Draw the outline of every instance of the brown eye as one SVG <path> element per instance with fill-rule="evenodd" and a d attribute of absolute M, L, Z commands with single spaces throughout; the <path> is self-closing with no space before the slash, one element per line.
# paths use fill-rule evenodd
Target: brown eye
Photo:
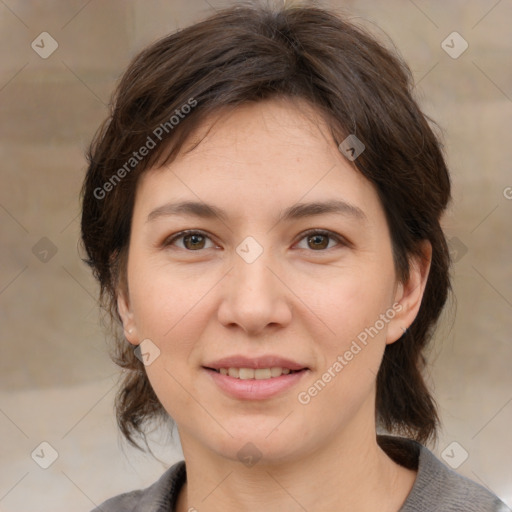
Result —
<path fill-rule="evenodd" d="M 195 231 L 187 231 L 185 232 L 181 232 L 165 240 L 163 244 L 165 247 L 174 245 L 182 249 L 192 252 L 201 250 L 207 248 L 213 247 L 212 243 L 210 247 L 205 246 L 209 239 L 211 244 L 211 238 L 201 232 Z M 178 241 L 182 241 L 181 244 L 177 243 Z"/>
<path fill-rule="evenodd" d="M 196 249 L 200 249 L 204 248 L 205 242 L 205 238 L 203 235 L 197 234 L 190 234 L 192 235 L 187 235 L 183 237 L 184 245 L 187 249 L 195 250 Z"/>
<path fill-rule="evenodd" d="M 333 245 L 329 246 L 330 242 L 333 241 L 337 242 L 337 246 L 342 246 L 347 245 L 342 237 L 332 232 L 328 231 L 316 230 L 312 230 L 304 235 L 300 242 L 301 244 L 303 240 L 306 240 L 306 245 L 298 248 L 305 249 L 310 249 L 317 252 L 321 252 L 334 247 Z"/>
<path fill-rule="evenodd" d="M 310 247 L 316 249 L 326 249 L 329 244 L 329 237 L 326 235 L 318 234 L 314 234 L 316 235 L 311 235 L 307 237 L 308 239 L 308 244 L 311 244 Z"/>

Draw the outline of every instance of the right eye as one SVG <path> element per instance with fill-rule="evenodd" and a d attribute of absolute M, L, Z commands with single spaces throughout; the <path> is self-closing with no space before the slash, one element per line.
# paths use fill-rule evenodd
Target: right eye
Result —
<path fill-rule="evenodd" d="M 201 231 L 193 230 L 185 230 L 170 236 L 171 237 L 166 238 L 162 245 L 165 247 L 176 245 L 175 242 L 179 240 L 183 240 L 183 245 L 177 247 L 191 252 L 195 252 L 199 250 L 212 247 L 205 247 L 205 240 L 210 240 L 211 241 L 210 237 Z"/>

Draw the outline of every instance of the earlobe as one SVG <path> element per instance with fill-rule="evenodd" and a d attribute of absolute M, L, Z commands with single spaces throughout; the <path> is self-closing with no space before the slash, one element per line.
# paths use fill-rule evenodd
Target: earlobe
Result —
<path fill-rule="evenodd" d="M 118 291 L 117 302 L 118 311 L 122 321 L 124 333 L 125 338 L 133 345 L 138 345 L 139 341 L 136 327 L 133 315 L 133 313 L 130 308 L 129 302 L 126 297 L 126 294 L 122 291 Z"/>
<path fill-rule="evenodd" d="M 388 325 L 386 343 L 390 344 L 396 341 L 403 335 L 413 322 L 419 311 L 429 274 L 432 257 L 432 246 L 428 240 L 424 240 L 421 245 L 421 255 L 411 256 L 409 266 L 410 266 L 408 282 L 398 284 L 395 296 L 395 303 L 399 305 L 397 308 L 397 313 L 393 319 Z"/>

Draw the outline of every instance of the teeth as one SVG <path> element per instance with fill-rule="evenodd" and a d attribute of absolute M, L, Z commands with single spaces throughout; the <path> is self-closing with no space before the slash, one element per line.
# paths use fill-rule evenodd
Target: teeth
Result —
<path fill-rule="evenodd" d="M 261 380 L 262 379 L 267 379 L 271 378 L 271 369 L 267 369 L 269 368 L 265 369 L 257 369 L 254 371 L 254 375 L 255 379 Z"/>
<path fill-rule="evenodd" d="M 271 373 L 271 377 L 279 377 L 282 373 L 283 369 L 279 367 L 273 367 L 270 369 Z"/>
<path fill-rule="evenodd" d="M 239 378 L 242 380 L 253 379 L 255 374 L 255 370 L 254 369 L 246 368 L 239 368 L 241 369 L 237 370 L 239 374 Z"/>
<path fill-rule="evenodd" d="M 261 380 L 278 377 L 289 374 L 292 371 L 288 368 L 276 367 L 259 369 L 247 368 L 237 368 L 231 367 L 229 368 L 221 368 L 217 370 L 220 374 L 225 375 L 243 380 L 247 380 L 252 379 Z"/>

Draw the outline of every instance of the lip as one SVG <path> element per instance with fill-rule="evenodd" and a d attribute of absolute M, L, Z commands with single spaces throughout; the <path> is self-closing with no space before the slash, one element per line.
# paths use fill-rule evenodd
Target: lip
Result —
<path fill-rule="evenodd" d="M 204 368 L 208 368 L 218 370 L 222 368 L 249 368 L 256 369 L 277 367 L 286 368 L 293 370 L 297 370 L 308 369 L 307 366 L 283 357 L 276 355 L 268 355 L 250 358 L 242 355 L 234 355 L 217 360 L 203 365 Z"/>
<path fill-rule="evenodd" d="M 309 373 L 308 369 L 302 367 L 302 371 L 299 371 L 278 377 L 266 379 L 251 379 L 243 380 L 218 373 L 210 367 L 202 369 L 224 393 L 233 398 L 244 400 L 262 400 L 271 398 L 288 390 L 299 383 L 304 376 Z M 255 367 L 246 365 L 240 367 L 253 368 Z"/>
<path fill-rule="evenodd" d="M 220 389 L 227 395 L 237 399 L 250 400 L 264 400 L 275 396 L 289 389 L 298 383 L 310 370 L 306 365 L 274 354 L 269 354 L 258 357 L 249 357 L 242 355 L 234 355 L 204 364 L 203 369 Z M 256 369 L 277 367 L 286 368 L 297 372 L 268 379 L 249 379 L 245 380 L 223 375 L 214 370 L 229 368 L 249 368 Z"/>

